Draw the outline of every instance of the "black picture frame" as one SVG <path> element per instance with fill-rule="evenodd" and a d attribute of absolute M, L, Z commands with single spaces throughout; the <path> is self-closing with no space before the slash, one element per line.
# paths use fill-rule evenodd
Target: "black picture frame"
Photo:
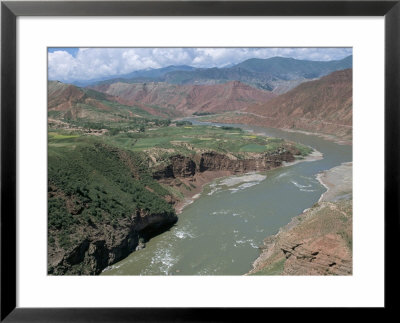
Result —
<path fill-rule="evenodd" d="M 16 20 L 18 16 L 384 16 L 385 20 L 385 309 L 394 309 L 396 305 L 395 297 L 390 295 L 390 290 L 400 284 L 394 263 L 397 253 L 397 245 L 392 242 L 399 234 L 399 184 L 400 174 L 399 170 L 400 78 L 400 1 L 387 1 L 382 1 L 135 1 L 65 2 L 49 1 L 43 2 L 5 1 L 1 3 L 1 296 L 1 322 L 122 322 L 217 321 L 237 321 L 243 314 L 247 317 L 262 314 L 263 309 L 221 308 L 208 309 L 166 308 L 63 308 L 56 309 L 44 308 L 16 308 L 17 291 L 16 278 L 16 191 L 17 187 L 16 174 L 16 126 Z"/>

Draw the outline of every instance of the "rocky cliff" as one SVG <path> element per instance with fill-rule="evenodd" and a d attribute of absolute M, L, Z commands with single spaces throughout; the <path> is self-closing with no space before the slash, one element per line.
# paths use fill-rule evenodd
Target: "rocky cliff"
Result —
<path fill-rule="evenodd" d="M 182 177 L 180 178 L 192 177 L 206 171 L 227 171 L 232 174 L 244 173 L 254 171 L 264 171 L 281 166 L 283 162 L 289 162 L 294 161 L 294 154 L 284 148 L 272 153 L 257 153 L 249 154 L 248 158 L 240 159 L 231 155 L 224 154 L 213 152 L 206 152 L 194 155 L 193 157 L 187 157 L 179 155 L 170 157 L 170 161 L 167 165 L 156 168 L 153 173 L 153 177 L 158 180 L 176 178 Z"/>
<path fill-rule="evenodd" d="M 86 227 L 79 229 L 85 231 L 85 239 L 74 244 L 74 247 L 66 250 L 49 248 L 48 272 L 51 275 L 95 275 L 100 273 L 104 268 L 115 263 L 129 255 L 130 253 L 143 246 L 143 242 L 159 232 L 165 230 L 177 221 L 177 216 L 172 213 L 150 214 L 142 210 L 137 212 L 130 217 L 118 222 L 118 226 L 105 224 L 97 225 L 93 223 Z"/>
<path fill-rule="evenodd" d="M 158 214 L 139 209 L 133 214 L 120 220 L 116 223 L 94 223 L 89 221 L 88 225 L 79 227 L 73 236 L 75 240 L 70 248 L 61 248 L 49 247 L 48 273 L 52 275 L 97 275 L 105 268 L 119 261 L 137 249 L 143 247 L 143 243 L 153 236 L 167 229 L 177 221 L 176 213 L 163 212 Z M 294 146 L 290 150 L 280 148 L 273 152 L 265 153 L 248 153 L 246 158 L 240 159 L 232 155 L 210 151 L 206 151 L 189 156 L 185 156 L 178 154 L 169 157 L 167 161 L 161 164 L 154 163 L 150 168 L 154 179 L 167 186 L 175 188 L 186 197 L 200 192 L 204 184 L 217 177 L 254 171 L 264 171 L 281 166 L 283 162 L 290 162 L 294 160 L 294 155 L 299 153 Z M 168 195 L 164 197 L 168 203 L 173 204 L 177 211 L 181 206 L 180 199 Z M 72 200 L 66 204 L 74 204 Z M 53 235 L 50 228 L 49 236 Z M 53 190 L 50 194 L 56 194 Z"/>
<path fill-rule="evenodd" d="M 175 211 L 179 214 L 182 210 L 194 197 L 199 195 L 206 184 L 217 178 L 257 171 L 266 171 L 283 165 L 283 162 L 291 162 L 295 160 L 295 155 L 301 154 L 294 146 L 288 150 L 284 149 L 280 149 L 272 153 L 255 153 L 247 154 L 247 157 L 240 159 L 232 155 L 213 152 L 204 152 L 198 153 L 191 157 L 187 157 L 179 155 L 170 157 L 169 162 L 165 165 L 161 165 L 154 167 L 153 177 L 163 185 L 172 188 L 181 195 L 170 202 L 174 204 Z"/>
<path fill-rule="evenodd" d="M 293 219 L 289 224 L 280 229 L 278 233 L 265 239 L 259 257 L 254 263 L 250 274 L 261 275 L 352 275 L 352 269 L 352 175 L 352 163 L 339 166 L 332 169 L 320 176 L 322 183 L 328 187 L 328 192 L 321 197 L 320 201 L 312 207 Z"/>

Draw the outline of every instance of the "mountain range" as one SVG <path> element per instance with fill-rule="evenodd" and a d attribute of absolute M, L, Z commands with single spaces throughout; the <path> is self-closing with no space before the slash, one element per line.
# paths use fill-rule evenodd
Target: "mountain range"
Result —
<path fill-rule="evenodd" d="M 260 89 L 272 91 L 280 94 L 285 92 L 305 81 L 312 79 L 319 78 L 334 71 L 346 69 L 352 67 L 352 55 L 340 60 L 326 61 L 320 61 L 300 60 L 291 58 L 279 57 L 275 57 L 264 59 L 254 58 L 246 60 L 230 67 L 216 68 L 197 68 L 185 65 L 163 67 L 165 68 L 140 70 L 127 74 L 118 76 L 82 82 L 75 82 L 74 84 L 80 86 L 95 86 L 101 84 L 107 84 L 119 82 L 129 83 L 158 82 L 163 82 L 180 85 L 187 84 L 216 84 L 225 83 L 231 81 L 239 81 Z"/>

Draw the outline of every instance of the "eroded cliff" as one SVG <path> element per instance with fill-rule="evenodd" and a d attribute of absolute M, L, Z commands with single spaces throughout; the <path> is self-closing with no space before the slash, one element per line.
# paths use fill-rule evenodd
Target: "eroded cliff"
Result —
<path fill-rule="evenodd" d="M 70 232 L 70 246 L 59 248 L 60 241 L 49 245 L 48 273 L 54 275 L 89 275 L 98 274 L 105 268 L 119 261 L 137 249 L 143 247 L 145 241 L 157 234 L 164 231 L 174 224 L 178 219 L 175 212 L 164 211 L 159 213 L 142 208 L 137 208 L 131 215 L 122 217 L 117 221 L 103 221 L 95 222 L 89 217 L 87 224 L 74 227 L 75 232 Z M 251 153 L 241 154 L 241 158 L 230 154 L 226 154 L 209 151 L 198 152 L 189 156 L 175 154 L 160 161 L 149 159 L 149 169 L 153 178 L 164 187 L 174 190 L 181 194 L 165 194 L 163 198 L 177 210 L 181 210 L 184 199 L 200 192 L 205 184 L 218 177 L 255 171 L 264 171 L 281 166 L 283 162 L 290 162 L 295 160 L 294 154 L 299 153 L 293 146 L 290 150 L 281 147 L 275 151 L 264 153 Z M 63 199 L 67 205 L 72 207 L 68 212 L 77 216 L 87 205 L 77 203 L 77 198 L 60 192 L 51 186 L 49 196 Z M 128 168 L 132 179 L 142 176 L 127 154 L 122 156 L 119 150 L 111 151 Z M 49 227 L 49 237 L 57 236 L 55 228 Z M 147 186 L 144 188 L 151 194 L 155 194 L 151 187 Z M 58 240 L 62 240 L 61 236 Z"/>
<path fill-rule="evenodd" d="M 265 239 L 259 257 L 253 264 L 253 268 L 249 274 L 262 275 L 352 275 L 352 179 L 352 166 L 350 162 L 329 170 L 320 176 L 322 183 L 328 187 L 328 192 L 323 195 L 318 203 L 298 216 L 293 218 L 289 224 L 280 229 L 278 233 Z"/>

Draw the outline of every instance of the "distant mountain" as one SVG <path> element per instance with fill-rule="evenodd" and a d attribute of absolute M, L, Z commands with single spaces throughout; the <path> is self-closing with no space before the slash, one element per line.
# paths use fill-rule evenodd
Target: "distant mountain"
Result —
<path fill-rule="evenodd" d="M 334 71 L 346 69 L 352 67 L 352 55 L 341 60 L 331 61 L 319 61 L 299 60 L 291 58 L 275 57 L 264 59 L 252 58 L 229 68 L 224 68 L 198 69 L 191 71 L 174 71 L 165 74 L 163 81 L 174 84 L 215 84 L 227 82 L 233 80 L 237 80 L 258 88 L 272 91 L 278 94 L 286 92 L 301 83 L 311 79 L 319 78 Z"/>
<path fill-rule="evenodd" d="M 126 82 L 135 83 L 146 82 L 150 82 L 156 80 L 161 80 L 166 73 L 174 71 L 192 71 L 197 69 L 191 66 L 183 65 L 174 66 L 176 65 L 171 65 L 163 68 L 153 69 L 152 68 L 135 71 L 127 74 L 110 76 L 93 79 L 85 81 L 79 81 L 73 82 L 73 84 L 81 87 L 86 86 L 97 84 L 105 83 Z"/>
<path fill-rule="evenodd" d="M 247 120 L 246 123 L 256 123 L 261 125 L 283 128 L 299 129 L 308 131 L 332 134 L 345 138 L 351 138 L 352 132 L 352 69 L 341 70 L 334 72 L 318 80 L 303 83 L 290 91 L 275 98 L 265 103 L 249 106 L 245 111 L 249 113 L 253 120 Z"/>
<path fill-rule="evenodd" d="M 253 58 L 229 67 L 219 68 L 215 67 L 211 68 L 196 68 L 189 66 L 170 66 L 159 69 L 138 71 L 116 78 L 109 79 L 96 84 L 109 84 L 117 82 L 134 83 L 164 82 L 166 83 L 183 85 L 188 84 L 204 85 L 221 84 L 236 80 L 260 89 L 271 91 L 281 94 L 286 92 L 303 82 L 313 79 L 319 78 L 334 71 L 346 69 L 352 67 L 352 55 L 341 60 L 325 61 L 298 60 L 293 58 L 275 57 L 264 59 Z"/>
<path fill-rule="evenodd" d="M 90 87 L 95 90 L 111 96 L 118 102 L 127 106 L 138 104 L 154 107 L 162 110 L 166 109 L 170 109 L 183 116 L 187 116 L 196 113 L 213 113 L 227 111 L 241 110 L 250 105 L 260 102 L 266 102 L 275 96 L 272 92 L 268 91 L 260 90 L 237 81 L 234 81 L 223 84 L 209 85 L 183 85 L 171 84 L 163 82 L 157 83 L 124 83 L 120 82 L 109 84 L 104 83 Z"/>
<path fill-rule="evenodd" d="M 176 65 L 171 65 L 163 68 L 153 69 L 141 70 L 130 73 L 123 76 L 121 77 L 126 79 L 133 78 L 157 78 L 162 77 L 166 74 L 170 72 L 177 71 L 191 71 L 196 70 L 196 68 L 191 66 L 183 65 L 174 66 Z"/>
<path fill-rule="evenodd" d="M 329 61 L 321 61 L 299 60 L 291 58 L 279 57 L 274 57 L 267 59 L 259 59 L 257 58 L 249 59 L 237 65 L 231 68 L 241 68 L 251 72 L 269 75 L 274 78 L 277 78 L 283 80 L 291 80 L 301 78 L 309 79 L 318 78 L 337 70 L 347 69 L 352 67 L 352 56 L 349 56 L 341 60 Z"/>

